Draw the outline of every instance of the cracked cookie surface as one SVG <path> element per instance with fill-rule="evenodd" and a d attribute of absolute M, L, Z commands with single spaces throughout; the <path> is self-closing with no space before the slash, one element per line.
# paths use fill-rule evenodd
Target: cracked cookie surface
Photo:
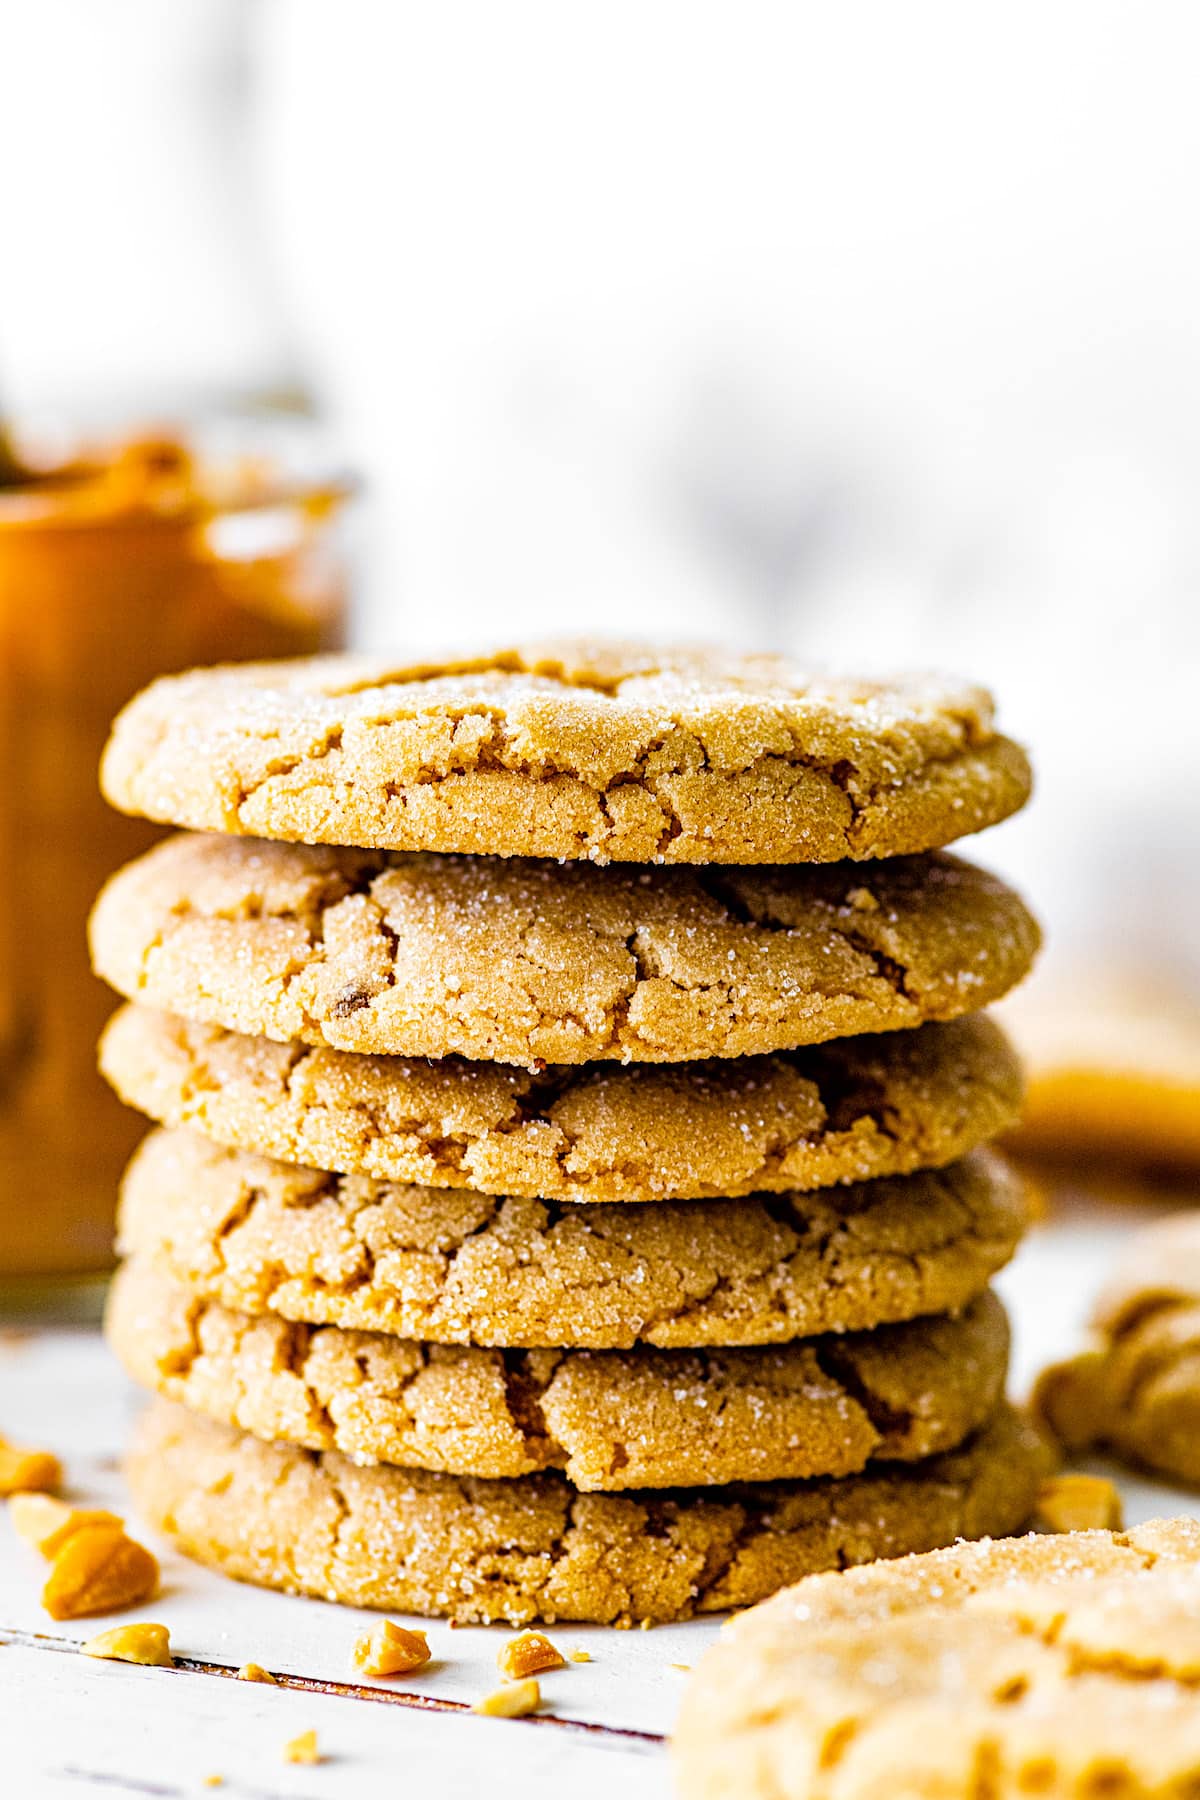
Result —
<path fill-rule="evenodd" d="M 1200 1488 L 1200 1220 L 1190 1213 L 1164 1219 L 1134 1235 L 1122 1248 L 1120 1267 L 1100 1295 L 1092 1316 L 1097 1340 L 1091 1349 L 1043 1371 L 1035 1390 L 1035 1405 L 1053 1436 L 1071 1453 L 1104 1448 L 1125 1461 Z"/>
<path fill-rule="evenodd" d="M 640 1342 L 667 1348 L 780 1343 L 829 1331 L 855 1330 L 964 1307 L 1010 1257 L 1027 1222 L 1023 1184 L 999 1157 L 982 1150 L 946 1169 L 809 1193 L 608 1207 L 501 1197 L 320 1173 L 221 1148 L 193 1131 L 153 1131 L 135 1156 L 123 1183 L 118 1232 L 122 1253 L 150 1258 L 169 1279 L 233 1309 L 429 1341 L 517 1347 L 628 1348 Z"/>
<path fill-rule="evenodd" d="M 685 1800 L 879 1800 L 891 1794 L 943 1800 L 1025 1800 L 1032 1795 L 1158 1800 L 1195 1793 L 1200 1782 L 1200 1521 L 1160 1520 L 1124 1533 L 1092 1531 L 959 1546 L 803 1583 L 726 1625 L 687 1689 L 674 1740 L 678 1791 Z"/>
<path fill-rule="evenodd" d="M 964 1448 L 926 1461 L 839 1479 L 617 1494 L 579 1494 L 560 1474 L 544 1473 L 501 1482 L 381 1467 L 361 1468 L 340 1455 L 273 1446 L 159 1400 L 143 1419 L 127 1471 L 136 1506 L 186 1554 L 243 1580 L 356 1605 L 446 1616 L 466 1622 L 661 1622 L 750 1604 L 806 1573 L 1020 1527 L 1032 1508 L 1046 1458 L 1039 1440 L 1006 1406 Z"/>
<path fill-rule="evenodd" d="M 233 1312 L 179 1288 L 136 1259 L 122 1267 L 109 1292 L 105 1335 L 128 1373 L 144 1386 L 192 1410 L 270 1441 L 340 1452 L 361 1465 L 380 1463 L 502 1479 L 558 1467 L 580 1491 L 606 1491 L 849 1475 L 878 1462 L 910 1462 L 955 1448 L 993 1413 L 1002 1395 L 1008 1348 L 1007 1319 L 996 1296 L 984 1294 L 965 1312 L 775 1348 L 675 1351 L 502 1350 L 438 1345 Z"/>
<path fill-rule="evenodd" d="M 816 678 L 782 658 L 568 641 L 409 667 L 361 656 L 209 669 L 161 679 L 135 698 L 117 720 L 101 767 L 104 791 L 115 807 L 171 824 L 288 840 L 399 849 L 646 862 L 744 863 L 860 859 L 932 849 L 1007 817 L 1028 799 L 1031 772 L 1022 749 L 995 731 L 990 695 L 968 684 L 922 676 L 884 682 Z"/>
<path fill-rule="evenodd" d="M 957 1017 L 989 1005 L 1025 974 L 1039 945 L 1038 927 L 1014 892 L 985 872 L 943 853 L 870 865 L 719 870 L 598 868 L 590 864 L 390 854 L 185 834 L 164 842 L 110 879 L 92 915 L 91 938 L 96 971 L 129 998 L 242 1033 L 373 1054 L 468 1058 L 537 1067 L 602 1059 L 655 1062 L 749 1055 Z"/>
<path fill-rule="evenodd" d="M 548 1068 L 541 1075 L 495 1063 L 374 1057 L 242 1035 L 145 1008 L 126 1005 L 112 1020 L 101 1043 L 101 1067 L 123 1100 L 167 1126 L 189 1126 L 224 1144 L 315 1168 L 492 1193 L 587 1202 L 637 1202 L 809 1189 L 943 1165 L 999 1134 L 1019 1116 L 1020 1066 L 998 1027 L 978 1015 L 873 1038 L 844 1039 L 806 1050 L 716 1063 Z"/>

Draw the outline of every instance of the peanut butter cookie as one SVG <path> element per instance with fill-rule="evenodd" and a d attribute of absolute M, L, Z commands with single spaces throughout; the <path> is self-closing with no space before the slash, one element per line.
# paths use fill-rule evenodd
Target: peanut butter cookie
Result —
<path fill-rule="evenodd" d="M 1072 1453 L 1102 1447 L 1127 1461 L 1200 1488 L 1200 1217 L 1185 1214 L 1167 1218 L 1137 1233 L 1123 1248 L 1119 1268 L 1100 1296 L 1092 1317 L 1098 1340 L 1092 1349 L 1044 1371 L 1035 1389 L 1035 1405 L 1052 1434 Z"/>
<path fill-rule="evenodd" d="M 133 1379 L 192 1410 L 270 1440 L 343 1453 L 361 1465 L 384 1463 L 466 1475 L 509 1478 L 557 1467 L 583 1492 L 856 1474 L 870 1462 L 910 1462 L 954 1448 L 989 1417 L 1001 1398 L 1008 1352 L 1007 1320 L 999 1300 L 986 1293 L 963 1313 L 771 1348 L 682 1351 L 506 1350 L 424 1344 L 379 1334 L 291 1323 L 275 1316 L 248 1317 L 192 1295 L 134 1259 L 119 1272 L 110 1293 L 106 1324 L 110 1344 Z"/>
<path fill-rule="evenodd" d="M 635 1202 L 808 1189 L 947 1164 L 1016 1122 L 1022 1093 L 1018 1062 L 996 1025 L 980 1016 L 764 1057 L 670 1065 L 552 1067 L 538 1074 L 495 1063 L 377 1057 L 250 1037 L 141 1007 L 126 1006 L 112 1019 L 101 1044 L 101 1066 L 123 1100 L 170 1126 L 188 1125 L 224 1144 L 319 1168 L 445 1187 L 584 1202 Z"/>
<path fill-rule="evenodd" d="M 469 857 L 408 856 L 185 834 L 162 843 L 109 881 L 92 916 L 92 945 L 97 971 L 127 997 L 230 1030 L 366 1053 L 496 1060 L 528 1067 L 603 1059 L 652 1062 L 742 1056 L 949 1018 L 979 1010 L 1025 974 L 1038 946 L 1038 928 L 1015 894 L 995 878 L 946 854 L 856 866 L 709 870 L 608 867 Z"/>
<path fill-rule="evenodd" d="M 580 1494 L 560 1474 L 544 1473 L 501 1482 L 385 1467 L 362 1468 L 340 1455 L 271 1445 L 158 1400 L 144 1418 L 127 1473 L 142 1514 L 189 1555 L 240 1579 L 356 1605 L 484 1622 L 662 1622 L 749 1604 L 806 1573 L 1019 1527 L 1031 1509 L 1045 1462 L 1041 1442 L 1006 1406 L 964 1448 L 930 1460 L 836 1480 L 767 1483 L 723 1489 L 650 1490 L 634 1495 Z"/>
<path fill-rule="evenodd" d="M 1008 1011 L 1008 1023 L 1027 1068 L 1028 1091 L 1019 1129 L 1011 1140 L 1024 1152 L 1062 1162 L 1181 1172 L 1200 1170 L 1200 1002 L 1184 983 L 1178 992 L 1106 984 L 1099 970 L 1085 981 L 1050 986 L 1044 994 L 1023 991 Z"/>
<path fill-rule="evenodd" d="M 1200 1783 L 1200 1637 L 1200 1521 L 1181 1518 L 1153 1522 L 1123 1534 L 1100 1530 L 951 1547 L 835 1576 L 815 1576 L 727 1624 L 685 1694 L 674 1742 L 678 1791 L 684 1800 L 880 1800 L 883 1796 L 934 1796 L 943 1800 L 1026 1800 L 1033 1795 L 1155 1800 L 1194 1793 Z"/>
<path fill-rule="evenodd" d="M 995 731 L 989 694 L 953 680 L 902 678 L 886 682 L 817 678 L 782 658 L 570 641 L 408 666 L 360 656 L 208 669 L 156 681 L 117 720 L 102 766 L 103 789 L 115 807 L 178 825 L 296 841 L 400 849 L 642 862 L 721 863 L 821 861 L 896 855 L 933 848 L 1004 818 L 1023 805 L 1030 791 L 1029 764 L 1019 747 Z"/>
<path fill-rule="evenodd" d="M 622 1206 L 586 1206 L 434 1189 L 319 1173 L 220 1148 L 195 1132 L 152 1132 L 130 1165 L 122 1191 L 118 1233 L 122 1252 L 148 1258 L 172 1281 L 234 1310 L 437 1342 L 530 1348 L 628 1348 L 640 1342 L 671 1348 L 780 1343 L 829 1331 L 855 1330 L 963 1307 L 1011 1256 L 1026 1222 L 1023 1185 L 997 1156 L 982 1150 L 946 1169 L 804 1194 Z"/>

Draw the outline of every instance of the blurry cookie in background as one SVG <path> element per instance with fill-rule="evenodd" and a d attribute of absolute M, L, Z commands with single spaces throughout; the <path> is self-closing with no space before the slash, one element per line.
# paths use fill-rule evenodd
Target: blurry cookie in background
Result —
<path fill-rule="evenodd" d="M 1200 1488 L 1200 1214 L 1189 1213 L 1163 1219 L 1133 1235 L 1123 1248 L 1118 1268 L 1101 1292 L 1092 1313 L 1095 1342 L 1076 1357 L 1045 1369 L 1036 1385 L 1032 1405 L 1041 1422 L 1066 1452 L 1077 1454 L 1103 1449 L 1128 1463 Z"/>
<path fill-rule="evenodd" d="M 1200 998 L 1186 989 L 1170 991 L 1163 985 L 1099 977 L 1095 979 L 1057 977 L 1049 982 L 1035 980 L 997 1011 L 1024 1060 L 1028 1085 L 1022 1123 L 1008 1140 L 1013 1148 L 1031 1157 L 1091 1173 L 1113 1169 L 1177 1175 L 1200 1170 Z"/>

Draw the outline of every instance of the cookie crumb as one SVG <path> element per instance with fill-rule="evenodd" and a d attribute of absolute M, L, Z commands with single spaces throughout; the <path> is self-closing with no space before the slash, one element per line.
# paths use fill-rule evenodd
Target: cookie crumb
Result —
<path fill-rule="evenodd" d="M 386 1619 L 373 1626 L 356 1641 L 353 1652 L 354 1666 L 363 1673 L 378 1676 L 409 1674 L 422 1667 L 432 1659 L 425 1632 L 407 1630 Z"/>
<path fill-rule="evenodd" d="M 224 1784 L 225 1778 L 222 1774 L 214 1773 L 204 1777 L 202 1785 L 211 1788 L 215 1788 Z"/>
<path fill-rule="evenodd" d="M 691 1665 L 679 1662 L 672 1662 L 667 1664 L 668 1669 L 678 1673 L 689 1674 L 691 1671 Z"/>
<path fill-rule="evenodd" d="M 543 1633 L 530 1630 L 521 1633 L 507 1642 L 497 1657 L 497 1665 L 502 1675 L 509 1680 L 518 1680 L 565 1666 L 565 1658 Z"/>
<path fill-rule="evenodd" d="M 80 1653 L 93 1658 L 122 1661 L 147 1666 L 173 1667 L 175 1662 L 170 1650 L 168 1627 L 158 1623 L 146 1622 L 115 1627 L 99 1633 L 80 1645 Z"/>
<path fill-rule="evenodd" d="M 246 1662 L 236 1672 L 236 1679 L 252 1682 L 279 1685 L 276 1677 L 262 1666 L 254 1662 Z"/>
<path fill-rule="evenodd" d="M 536 1680 L 530 1678 L 511 1682 L 487 1695 L 473 1705 L 472 1712 L 486 1716 L 508 1718 L 515 1718 L 527 1716 L 535 1712 L 541 1702 L 540 1686 Z"/>
<path fill-rule="evenodd" d="M 283 1761 L 293 1764 L 314 1765 L 321 1763 L 324 1759 L 318 1747 L 318 1738 L 315 1730 L 310 1729 L 299 1734 L 283 1746 Z"/>
<path fill-rule="evenodd" d="M 1048 1479 L 1039 1491 L 1033 1523 L 1042 1530 L 1057 1533 L 1097 1529 L 1121 1530 L 1123 1526 L 1123 1507 L 1120 1493 L 1112 1482 L 1101 1477 L 1070 1473 Z"/>
<path fill-rule="evenodd" d="M 575 1649 L 569 1652 L 569 1660 L 573 1663 L 582 1664 L 591 1663 L 593 1659 L 590 1653 L 582 1649 Z"/>

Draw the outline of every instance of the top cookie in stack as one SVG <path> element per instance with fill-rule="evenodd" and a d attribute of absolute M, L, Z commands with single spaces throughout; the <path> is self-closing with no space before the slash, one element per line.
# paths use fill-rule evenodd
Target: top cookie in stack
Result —
<path fill-rule="evenodd" d="M 1031 771 L 1022 749 L 994 730 L 990 697 L 978 687 L 926 678 L 880 682 L 815 679 L 781 658 L 570 642 L 406 666 L 362 656 L 210 669 L 157 681 L 118 718 L 103 764 L 103 790 L 116 808 L 177 826 L 300 842 L 400 850 L 649 863 L 790 863 L 872 858 L 928 851 L 1004 819 L 1028 800 Z"/>
<path fill-rule="evenodd" d="M 780 659 L 566 644 L 406 669 L 354 657 L 203 671 L 154 683 L 117 721 L 102 774 L 115 805 L 188 828 L 118 874 L 98 901 L 91 931 L 96 968 L 131 1001 L 107 1030 L 101 1060 L 119 1093 L 160 1122 L 127 1176 L 109 1334 L 131 1373 L 167 1397 L 146 1424 L 132 1474 L 144 1508 L 193 1553 L 243 1577 L 353 1601 L 474 1618 L 662 1619 L 746 1602 L 810 1570 L 1020 1526 L 1040 1471 L 1040 1449 L 1002 1403 L 1008 1329 L 986 1282 L 1016 1246 L 1024 1215 L 1014 1178 L 983 1144 L 1016 1116 L 1019 1074 L 1002 1034 L 976 1012 L 1021 979 L 1037 948 L 1037 926 L 1010 889 L 939 847 L 1016 811 L 1030 790 L 1024 753 L 994 731 L 987 695 L 948 683 L 812 681 Z"/>

